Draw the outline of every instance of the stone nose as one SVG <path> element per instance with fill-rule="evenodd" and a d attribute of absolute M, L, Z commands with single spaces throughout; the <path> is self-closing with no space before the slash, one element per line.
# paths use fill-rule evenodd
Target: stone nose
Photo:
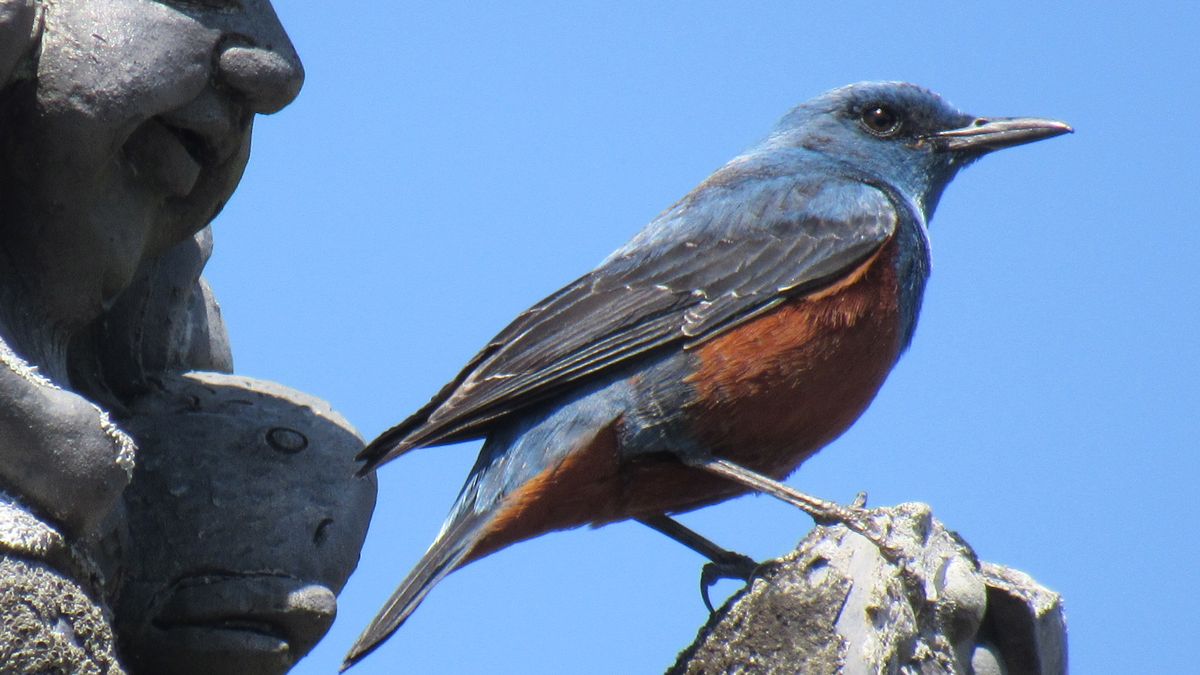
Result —
<path fill-rule="evenodd" d="M 235 90 L 253 113 L 270 114 L 278 111 L 293 101 L 301 89 L 304 79 L 304 69 L 287 36 L 282 36 L 282 43 L 271 46 L 260 46 L 241 40 L 227 40 L 218 48 L 217 61 L 217 75 L 220 81 Z"/>

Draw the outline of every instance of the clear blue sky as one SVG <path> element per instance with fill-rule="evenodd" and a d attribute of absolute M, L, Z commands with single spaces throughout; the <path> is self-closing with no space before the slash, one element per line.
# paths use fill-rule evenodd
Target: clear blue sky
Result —
<path fill-rule="evenodd" d="M 972 114 L 1054 116 L 1075 125 L 1077 134 L 991 156 L 957 178 L 932 222 L 934 270 L 914 344 L 859 424 L 791 478 L 791 485 L 842 501 L 865 489 L 875 505 L 924 500 L 988 560 L 1017 566 L 1066 596 L 1073 670 L 1083 673 L 1181 672 L 1195 667 L 1196 503 L 1200 440 L 1199 229 L 1193 212 L 1200 183 L 1200 73 L 1195 62 L 1200 9 L 1183 1 L 1136 9 L 1129 3 L 906 3 L 692 2 L 469 3 L 279 2 L 275 5 L 307 65 L 306 87 L 293 107 L 258 122 L 254 153 L 239 192 L 215 224 L 216 252 L 208 273 L 229 322 L 237 369 L 329 398 L 369 439 L 422 404 L 516 313 L 589 268 L 735 153 L 762 136 L 789 107 L 831 87 L 866 79 L 903 79 L 929 86 Z M 354 673 L 661 673 L 706 618 L 696 590 L 700 558 L 635 523 L 547 536 L 509 549 L 449 577 L 391 641 Z M 358 571 L 341 597 L 338 623 L 297 673 L 327 673 L 432 539 L 478 450 L 470 444 L 421 450 L 383 468 L 379 504 Z M 727 546 L 763 559 L 786 553 L 812 526 L 804 515 L 764 498 L 745 498 L 686 516 L 684 521 Z"/>

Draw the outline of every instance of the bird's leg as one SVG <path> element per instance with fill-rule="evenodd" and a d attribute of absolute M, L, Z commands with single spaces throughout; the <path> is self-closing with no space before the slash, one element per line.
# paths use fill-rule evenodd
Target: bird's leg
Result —
<path fill-rule="evenodd" d="M 727 570 L 729 574 L 715 577 L 714 581 L 721 578 L 736 578 L 745 581 L 752 575 L 758 563 L 746 555 L 725 549 L 675 520 L 665 515 L 656 515 L 636 519 L 641 523 L 671 538 L 707 558 L 714 564 L 723 570 Z"/>
<path fill-rule="evenodd" d="M 636 519 L 641 523 L 665 535 L 702 555 L 710 560 L 703 568 L 700 581 L 702 599 L 711 614 L 714 610 L 709 595 L 709 590 L 719 579 L 739 579 L 747 582 L 759 564 L 751 558 L 723 548 L 675 520 L 665 515 L 656 515 Z"/>
<path fill-rule="evenodd" d="M 773 496 L 797 507 L 809 514 L 820 525 L 841 523 L 854 532 L 863 536 L 876 545 L 885 556 L 897 560 L 903 557 L 903 553 L 887 543 L 885 534 L 870 518 L 865 508 L 856 504 L 848 508 L 833 502 L 804 494 L 783 483 L 727 460 L 711 457 L 686 457 L 684 463 L 739 483 L 755 491 Z M 865 505 L 865 495 L 861 500 Z"/>

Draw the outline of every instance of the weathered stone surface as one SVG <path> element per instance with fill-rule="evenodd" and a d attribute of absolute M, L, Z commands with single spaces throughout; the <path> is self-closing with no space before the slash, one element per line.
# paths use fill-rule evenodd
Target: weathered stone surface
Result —
<path fill-rule="evenodd" d="M 1007 567 L 984 562 L 981 570 L 988 587 L 988 611 L 982 633 L 990 651 L 998 655 L 997 661 L 1005 665 L 1007 673 L 1034 673 L 1048 675 L 1067 672 L 1067 627 L 1062 599 L 1059 595 L 1041 586 L 1027 574 Z"/>
<path fill-rule="evenodd" d="M 1065 622 L 1059 598 L 1024 575 L 991 564 L 980 565 L 968 545 L 932 517 L 929 507 L 919 503 L 871 510 L 870 514 L 889 552 L 843 526 L 817 527 L 789 556 L 764 564 L 747 587 L 718 610 L 668 673 L 674 674 L 755 673 L 969 673 L 976 672 L 1057 674 L 1066 672 Z"/>
<path fill-rule="evenodd" d="M 57 530 L 12 504 L 0 503 L 0 539 L 4 549 L 0 554 L 0 673 L 88 673 L 116 675 L 123 672 L 117 661 L 113 647 L 113 634 L 108 616 L 95 600 L 103 579 L 86 554 L 75 547 Z"/>
<path fill-rule="evenodd" d="M 106 617 L 94 601 L 76 581 L 44 563 L 25 560 L 9 555 L 0 555 L 0 673 L 33 673 L 49 675 L 119 675 L 125 672 L 118 663 L 113 647 L 113 636 Z"/>

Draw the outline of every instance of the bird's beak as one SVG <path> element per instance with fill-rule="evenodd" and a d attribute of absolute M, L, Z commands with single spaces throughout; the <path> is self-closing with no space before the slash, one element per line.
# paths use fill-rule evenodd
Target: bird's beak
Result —
<path fill-rule="evenodd" d="M 1001 149 L 1037 141 L 1072 132 L 1072 128 L 1061 121 L 1037 118 L 978 118 L 966 127 L 939 132 L 926 136 L 923 140 L 930 143 L 936 150 L 975 154 L 979 155 Z"/>

